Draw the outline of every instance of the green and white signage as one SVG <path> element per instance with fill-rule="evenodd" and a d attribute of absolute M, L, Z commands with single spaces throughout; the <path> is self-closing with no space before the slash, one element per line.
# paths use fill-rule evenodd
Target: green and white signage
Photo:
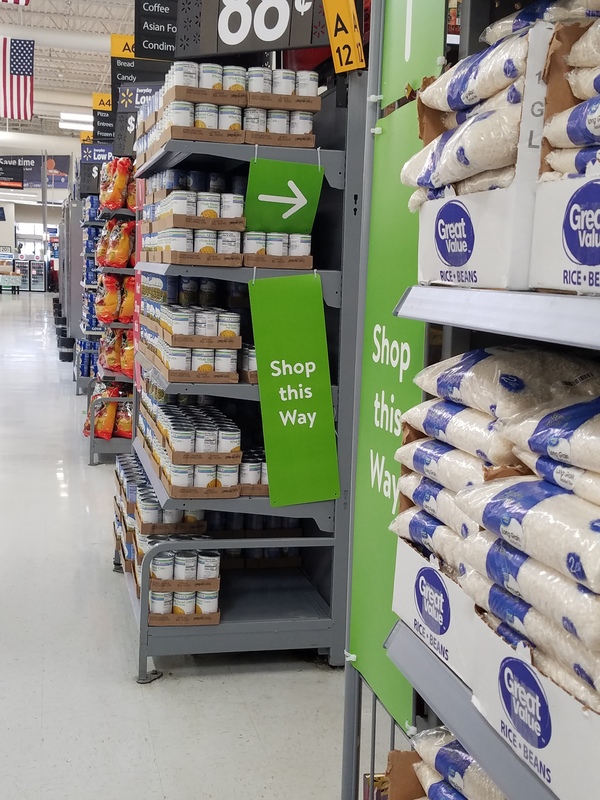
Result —
<path fill-rule="evenodd" d="M 250 165 L 245 207 L 246 229 L 252 231 L 306 234 L 310 234 L 312 230 L 321 192 L 324 173 L 324 168 L 313 165 L 255 159 Z"/>
<path fill-rule="evenodd" d="M 249 285 L 250 299 L 259 378 L 261 410 L 269 479 L 270 504 L 275 507 L 336 499 L 340 494 L 336 439 L 321 280 L 317 274 L 258 280 Z"/>

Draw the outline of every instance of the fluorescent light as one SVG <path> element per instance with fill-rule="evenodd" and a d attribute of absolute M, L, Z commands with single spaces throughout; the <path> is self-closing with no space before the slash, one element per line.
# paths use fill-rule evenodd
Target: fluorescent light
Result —
<path fill-rule="evenodd" d="M 82 114 L 62 112 L 60 114 L 60 119 L 65 121 L 72 122 L 81 122 L 89 124 L 93 124 L 93 114 Z"/>
<path fill-rule="evenodd" d="M 67 122 L 59 119 L 58 127 L 62 129 L 70 130 L 83 131 L 93 132 L 93 125 L 81 122 Z"/>

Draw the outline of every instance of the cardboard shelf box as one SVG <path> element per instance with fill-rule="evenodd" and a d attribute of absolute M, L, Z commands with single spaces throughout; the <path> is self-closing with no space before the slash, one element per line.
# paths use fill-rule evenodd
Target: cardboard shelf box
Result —
<path fill-rule="evenodd" d="M 269 486 L 264 484 L 241 484 L 240 488 L 241 490 L 241 496 L 248 497 L 265 497 L 269 496 Z"/>
<path fill-rule="evenodd" d="M 270 269 L 313 270 L 313 256 L 272 256 L 260 254 L 245 254 L 243 257 L 244 266 L 253 268 Z"/>
<path fill-rule="evenodd" d="M 182 523 L 146 523 L 142 522 L 137 507 L 135 513 L 136 522 L 139 532 L 143 535 L 163 535 L 167 536 L 177 534 L 189 534 L 201 536 L 206 533 L 207 527 L 207 523 L 203 520 L 190 523 L 180 522 Z"/>
<path fill-rule="evenodd" d="M 545 289 L 577 294 L 600 295 L 600 227 L 598 223 L 600 208 L 600 167 L 590 167 L 588 174 L 563 180 L 539 183 L 537 187 L 529 284 L 531 289 Z M 556 114 L 578 105 L 581 101 L 574 96 L 565 76 L 570 69 L 565 61 L 573 46 L 589 28 L 588 24 L 575 25 L 557 25 L 543 77 L 549 87 L 544 122 Z M 549 143 L 543 139 L 541 173 L 552 172 L 544 159 L 552 149 Z"/>
<path fill-rule="evenodd" d="M 184 266 L 198 266 L 232 268 L 240 268 L 243 264 L 243 255 L 240 253 L 226 253 L 228 254 L 206 253 L 207 254 L 178 251 L 173 251 L 168 248 L 163 250 L 142 250 L 140 254 L 140 261 L 148 263 L 166 263 Z"/>
<path fill-rule="evenodd" d="M 545 106 L 546 84 L 538 76 L 543 72 L 554 27 L 550 23 L 539 22 L 529 32 L 529 48 L 515 178 L 508 188 L 428 201 L 419 210 L 418 281 L 423 284 L 435 284 L 494 289 L 524 290 L 528 289 L 536 186 L 544 121 L 539 110 Z M 445 131 L 440 112 L 427 108 L 418 100 L 420 131 L 424 144 L 428 144 Z M 445 222 L 454 233 L 443 236 L 439 231 Z"/>
<path fill-rule="evenodd" d="M 234 499 L 240 497 L 240 485 L 228 487 L 209 487 L 205 488 L 193 487 L 185 487 L 173 486 L 169 481 L 166 475 L 161 470 L 160 477 L 161 481 L 167 492 L 172 499 Z"/>
<path fill-rule="evenodd" d="M 238 350 L 242 348 L 242 340 L 241 336 L 235 336 L 231 337 L 223 336 L 217 336 L 213 337 L 181 334 L 173 334 L 161 327 L 161 336 L 167 344 L 175 347 L 194 348 L 223 349 Z"/>
<path fill-rule="evenodd" d="M 193 580 L 161 580 L 154 578 L 150 578 L 150 590 L 160 592 L 169 592 L 173 591 L 180 592 L 205 591 L 220 591 L 220 578 L 216 578 Z"/>
<path fill-rule="evenodd" d="M 258 385 L 258 371 L 251 371 L 243 370 L 240 372 L 241 382 L 252 385 Z"/>
<path fill-rule="evenodd" d="M 223 372 L 207 371 L 203 372 L 188 370 L 169 370 L 157 355 L 152 352 L 143 342 L 139 342 L 138 349 L 156 368 L 167 381 L 171 383 L 216 384 L 238 384 L 240 375 L 236 372 L 225 373 Z"/>
<path fill-rule="evenodd" d="M 158 232 L 172 228 L 183 228 L 195 230 L 224 231 L 228 231 L 243 232 L 246 227 L 246 221 L 244 217 L 228 218 L 209 218 L 201 216 L 177 214 L 172 213 L 160 217 L 152 223 L 152 232 Z"/>
<path fill-rule="evenodd" d="M 237 90 L 211 89 L 195 87 L 179 86 L 174 86 L 165 93 L 162 106 L 158 113 L 162 116 L 165 107 L 175 101 L 182 101 L 196 103 L 208 103 L 214 105 L 228 105 L 237 106 L 243 108 L 247 106 L 248 96 L 246 90 Z"/>
<path fill-rule="evenodd" d="M 164 438 L 163 444 L 172 463 L 179 465 L 240 465 L 243 456 L 242 451 L 226 453 L 203 453 L 176 451 L 172 449 L 170 443 Z"/>
<path fill-rule="evenodd" d="M 227 130 L 182 126 L 170 126 L 161 136 L 155 146 L 155 152 L 157 151 L 168 142 L 173 140 L 203 142 L 213 142 L 233 144 L 245 143 L 244 131 L 240 130 Z"/>
<path fill-rule="evenodd" d="M 249 108 L 255 108 L 271 110 L 306 111 L 313 113 L 318 113 L 321 109 L 321 96 L 316 96 L 282 95 L 269 93 L 249 92 L 247 95 L 247 104 Z"/>
<path fill-rule="evenodd" d="M 311 149 L 315 147 L 315 138 L 314 134 L 281 134 L 264 132 L 248 131 L 243 131 L 244 141 L 248 144 L 256 145 L 289 147 L 300 148 L 307 148 Z"/>
<path fill-rule="evenodd" d="M 209 614 L 195 615 L 185 615 L 173 614 L 169 615 L 149 614 L 148 619 L 149 626 L 154 627 L 185 626 L 218 625 L 220 621 L 220 611 Z"/>

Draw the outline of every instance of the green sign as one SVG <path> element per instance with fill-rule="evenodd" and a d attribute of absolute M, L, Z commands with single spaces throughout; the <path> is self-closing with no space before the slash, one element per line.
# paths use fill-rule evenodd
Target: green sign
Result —
<path fill-rule="evenodd" d="M 376 122 L 382 133 L 375 138 L 374 168 L 366 300 L 354 520 L 350 637 L 350 652 L 356 655 L 355 666 L 400 725 L 411 719 L 412 689 L 385 653 L 384 642 L 398 619 L 392 609 L 397 537 L 387 529 L 398 512 L 397 497 L 400 466 L 393 457 L 401 442 L 401 414 L 421 401 L 421 392 L 412 381 L 424 361 L 425 333 L 423 324 L 394 318 L 392 311 L 406 288 L 417 283 L 418 215 L 409 214 L 407 203 L 412 190 L 402 186 L 398 177 L 405 161 L 422 147 L 418 134 L 416 103 L 412 102 Z M 391 92 L 401 92 L 407 83 L 418 87 L 424 76 L 438 74 L 437 58 L 443 51 L 445 4 L 443 0 L 400 0 L 385 5 L 383 84 Z M 388 102 L 399 97 L 388 93 Z"/>
<path fill-rule="evenodd" d="M 336 438 L 334 420 L 322 290 L 320 277 L 312 273 L 308 275 L 258 280 L 249 285 L 253 328 L 256 349 L 263 429 L 268 468 L 270 501 L 274 507 L 336 499 L 340 494 Z"/>
<path fill-rule="evenodd" d="M 310 234 L 312 230 L 321 192 L 324 173 L 324 169 L 314 165 L 255 159 L 250 165 L 245 207 L 246 229 L 252 231 Z"/>

